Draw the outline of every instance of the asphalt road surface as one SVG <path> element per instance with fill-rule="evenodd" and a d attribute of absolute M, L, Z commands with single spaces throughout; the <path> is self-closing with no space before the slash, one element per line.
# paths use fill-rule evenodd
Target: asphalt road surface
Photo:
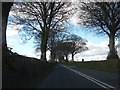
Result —
<path fill-rule="evenodd" d="M 108 90 L 119 90 L 118 87 L 118 76 L 117 74 L 113 74 L 105 72 L 98 71 L 94 70 L 86 69 L 79 69 L 72 67 L 65 66 L 61 64 L 58 64 L 48 77 L 46 77 L 42 83 L 43 84 L 39 84 L 38 83 L 37 88 L 101 88 L 103 90 L 103 89 Z"/>

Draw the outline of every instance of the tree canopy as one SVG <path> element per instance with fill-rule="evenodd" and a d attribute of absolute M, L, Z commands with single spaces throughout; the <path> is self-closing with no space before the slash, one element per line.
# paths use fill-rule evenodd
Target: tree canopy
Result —
<path fill-rule="evenodd" d="M 16 4 L 15 2 L 13 9 L 11 10 L 15 12 L 13 22 L 18 25 L 18 24 L 22 25 L 21 31 L 22 30 L 23 30 L 28 34 L 24 36 L 26 36 L 26 41 L 28 38 L 28 40 L 32 38 L 34 36 L 36 36 L 36 34 L 40 36 L 41 38 L 40 44 L 42 45 L 40 45 L 41 51 L 41 59 L 42 61 L 46 61 L 47 42 L 48 40 L 49 35 L 52 31 L 56 31 L 60 29 L 56 29 L 55 27 L 62 27 L 62 24 L 66 21 L 67 21 L 71 14 L 69 13 L 74 9 L 70 8 L 71 6 L 71 2 L 65 3 L 67 2 L 17 2 Z M 29 36 L 31 37 L 28 37 Z"/>
<path fill-rule="evenodd" d="M 78 53 L 80 53 L 86 50 L 88 50 L 88 47 L 86 46 L 87 42 L 87 40 L 85 40 L 79 36 L 73 34 L 71 35 L 65 35 L 65 38 L 63 34 L 63 37 L 65 39 L 60 40 L 56 42 L 56 46 L 54 47 L 53 47 L 57 55 L 57 59 L 60 59 L 65 57 L 67 59 L 65 59 L 68 63 L 68 55 L 71 54 L 72 56 L 72 61 L 74 61 L 74 55 Z"/>
<path fill-rule="evenodd" d="M 118 57 L 117 53 L 115 49 L 115 38 L 120 36 L 120 2 L 89 2 L 87 3 L 82 3 L 80 7 L 80 11 L 81 11 L 79 18 L 80 18 L 80 24 L 87 26 L 89 28 L 94 28 L 95 26 L 95 29 L 89 29 L 92 30 L 98 34 L 104 34 L 108 36 L 109 38 L 109 46 L 108 44 L 110 51 L 108 55 L 107 59 L 118 59 Z"/>

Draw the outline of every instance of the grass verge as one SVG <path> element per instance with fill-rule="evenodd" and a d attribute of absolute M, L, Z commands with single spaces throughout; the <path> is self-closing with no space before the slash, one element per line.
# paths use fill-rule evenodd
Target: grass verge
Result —
<path fill-rule="evenodd" d="M 74 66 L 80 68 L 85 68 L 98 70 L 112 73 L 120 73 L 120 60 L 111 60 L 107 61 L 109 60 L 106 60 L 102 61 L 93 61 L 79 62 L 66 62 L 62 63 L 65 65 Z"/>

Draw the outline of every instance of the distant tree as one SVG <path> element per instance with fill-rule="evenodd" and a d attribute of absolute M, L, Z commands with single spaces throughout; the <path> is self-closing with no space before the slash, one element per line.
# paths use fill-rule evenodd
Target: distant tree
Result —
<path fill-rule="evenodd" d="M 61 46 L 62 42 L 66 40 L 66 39 L 69 34 L 63 30 L 64 31 L 57 32 L 56 34 L 52 35 L 52 38 L 51 35 L 48 41 L 48 51 L 49 49 L 51 53 L 50 54 L 51 60 L 53 61 L 57 61 L 58 59 L 61 63 L 64 59 L 64 52 L 62 50 L 63 48 Z"/>
<path fill-rule="evenodd" d="M 59 42 L 58 43 L 56 48 L 55 46 L 56 52 L 61 52 L 62 53 L 61 56 L 62 54 L 61 58 L 63 55 L 66 59 L 64 60 L 68 62 L 69 60 L 68 59 L 68 55 L 71 54 L 72 54 L 72 61 L 74 61 L 74 55 L 78 53 L 80 53 L 86 50 L 87 50 L 89 49 L 85 46 L 86 44 L 86 40 L 84 40 L 79 36 L 72 34 L 74 35 L 67 35 L 64 40 L 63 40 Z"/>
<path fill-rule="evenodd" d="M 88 41 L 81 38 L 81 37 L 73 34 L 73 36 L 72 34 L 69 40 L 70 42 L 69 46 L 70 45 L 71 50 L 70 51 L 72 55 L 72 61 L 74 61 L 74 55 L 78 53 L 80 53 L 86 50 L 88 50 L 88 47 L 86 47 L 87 42 Z"/>
<path fill-rule="evenodd" d="M 16 13 L 16 15 L 14 15 L 15 18 L 13 22 L 15 22 L 18 26 L 18 24 L 22 24 L 23 25 L 22 30 L 23 30 L 29 34 L 25 36 L 27 37 L 26 38 L 26 39 L 30 39 L 31 38 L 37 34 L 37 35 L 40 34 L 39 36 L 41 37 L 40 39 L 41 59 L 42 61 L 46 61 L 47 42 L 48 40 L 49 34 L 53 28 L 61 22 L 66 21 L 68 18 L 71 10 L 73 9 L 69 8 L 66 7 L 68 7 L 72 4 L 71 3 L 61 2 L 19 2 L 14 5 L 13 11 L 17 12 Z M 28 35 L 31 36 L 29 38 Z"/>
<path fill-rule="evenodd" d="M 84 59 L 82 59 L 82 62 L 84 62 Z"/>
<path fill-rule="evenodd" d="M 59 45 L 59 50 L 62 52 L 66 59 L 65 59 L 68 63 L 68 56 L 70 52 L 71 47 L 70 49 L 70 43 L 66 41 L 65 42 L 61 42 Z"/>
<path fill-rule="evenodd" d="M 115 38 L 119 36 L 120 36 L 120 1 L 116 2 L 95 2 L 81 3 L 80 10 L 80 23 L 90 28 L 96 27 L 96 29 L 89 29 L 92 30 L 98 34 L 104 34 L 108 36 L 109 38 L 109 44 L 108 46 L 110 50 L 108 55 L 107 59 L 118 59 L 118 57 L 117 53 L 115 49 Z"/>
<path fill-rule="evenodd" d="M 56 51 L 57 51 L 56 47 L 57 47 L 59 42 L 62 40 L 64 40 L 63 34 L 62 33 L 64 32 L 64 28 L 60 29 L 59 28 L 59 32 L 57 29 L 57 32 L 54 31 L 50 33 L 48 40 L 48 42 L 47 46 L 48 50 L 50 50 L 51 53 L 50 54 L 51 60 L 54 61 L 55 61 L 56 55 Z M 58 38 L 62 37 L 61 38 L 61 39 Z"/>

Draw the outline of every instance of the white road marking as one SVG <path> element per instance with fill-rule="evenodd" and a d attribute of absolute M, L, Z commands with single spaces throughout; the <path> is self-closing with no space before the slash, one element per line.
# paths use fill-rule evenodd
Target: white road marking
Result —
<path fill-rule="evenodd" d="M 74 72 L 87 79 L 91 81 L 104 88 L 110 90 L 110 89 L 114 90 L 112 89 L 117 90 L 116 88 L 103 82 L 96 79 L 92 77 L 81 72 L 74 69 L 68 67 L 64 65 L 60 65 Z"/>

